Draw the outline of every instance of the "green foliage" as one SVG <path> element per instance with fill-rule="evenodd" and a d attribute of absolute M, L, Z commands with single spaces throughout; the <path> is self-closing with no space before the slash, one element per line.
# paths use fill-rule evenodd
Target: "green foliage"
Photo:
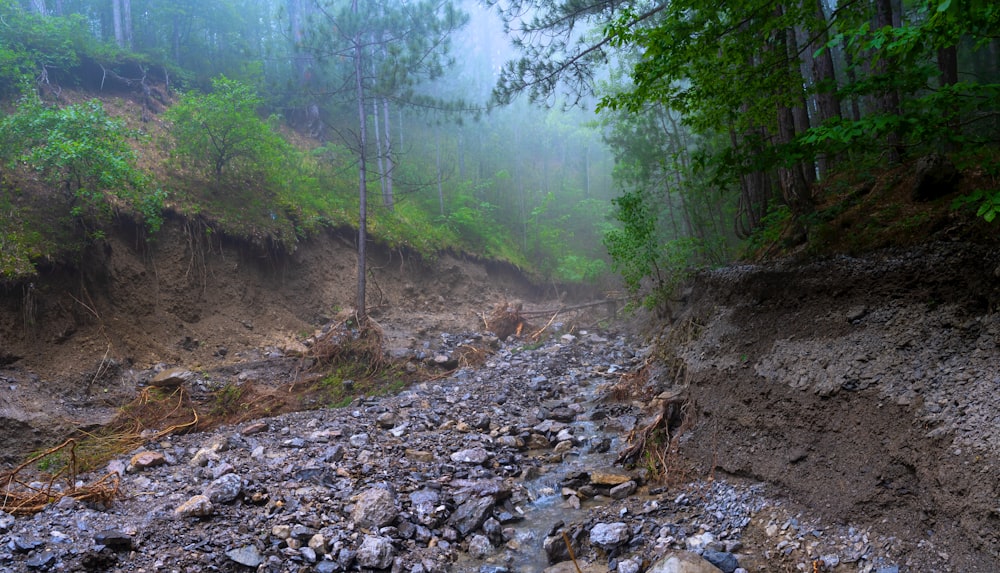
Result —
<path fill-rule="evenodd" d="M 779 241 L 793 219 L 793 215 L 790 208 L 786 205 L 782 204 L 773 207 L 763 218 L 760 225 L 751 236 L 747 243 L 746 249 L 750 252 L 771 247 Z"/>
<path fill-rule="evenodd" d="M 15 112 L 0 121 L 0 139 L 3 143 L 2 160 L 11 170 L 20 165 L 33 170 L 46 182 L 62 191 L 62 199 L 68 204 L 71 214 L 88 229 L 94 229 L 107 221 L 116 209 L 123 207 L 144 218 L 151 231 L 160 227 L 163 191 L 149 191 L 148 178 L 137 166 L 135 153 L 127 140 L 139 137 L 138 133 L 126 128 L 122 122 L 109 117 L 100 102 L 94 101 L 57 108 L 44 105 L 33 92 L 21 99 Z"/>
<path fill-rule="evenodd" d="M 252 87 L 221 76 L 212 81 L 213 92 L 205 94 L 191 92 L 183 95 L 178 103 L 169 109 L 164 118 L 171 122 L 175 157 L 218 183 L 247 184 L 263 187 L 268 184 L 281 184 L 280 176 L 290 153 L 290 146 L 265 122 L 256 115 L 262 101 Z"/>
<path fill-rule="evenodd" d="M 981 217 L 987 222 L 992 223 L 1000 213 L 1000 189 L 992 189 L 988 190 L 980 189 L 976 189 L 970 194 L 957 198 L 953 201 L 952 208 L 957 209 L 971 207 L 976 209 L 976 216 Z"/>
<path fill-rule="evenodd" d="M 567 255 L 559 260 L 554 275 L 556 279 L 563 282 L 576 283 L 595 283 L 608 274 L 609 270 L 607 263 L 603 260 L 599 259 L 589 259 L 586 257 L 575 255 Z"/>
<path fill-rule="evenodd" d="M 641 192 L 629 191 L 613 201 L 617 209 L 615 216 L 622 226 L 608 232 L 605 236 L 605 244 L 613 260 L 613 269 L 622 275 L 627 291 L 645 307 L 657 310 L 661 315 L 669 312 L 669 302 L 677 287 L 690 276 L 692 266 L 699 256 L 700 242 L 692 237 L 663 241 L 657 232 L 657 220 L 646 196 Z"/>

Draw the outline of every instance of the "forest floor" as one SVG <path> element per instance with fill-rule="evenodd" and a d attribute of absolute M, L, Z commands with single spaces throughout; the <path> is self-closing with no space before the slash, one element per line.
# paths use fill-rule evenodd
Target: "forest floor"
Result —
<path fill-rule="evenodd" d="M 75 271 L 48 271 L 31 285 L 3 293 L 0 308 L 0 453 L 5 471 L 81 427 L 94 434 L 147 395 L 154 373 L 177 366 L 194 376 L 183 384 L 234 425 L 177 438 L 158 431 L 188 423 L 190 416 L 147 424 L 144 449 L 165 454 L 167 466 L 124 476 L 130 498 L 112 515 L 68 503 L 0 526 L 0 566 L 12 570 L 82 563 L 95 531 L 62 531 L 75 513 L 132 537 L 138 552 L 109 560 L 122 570 L 194 570 L 208 565 L 233 571 L 246 555 L 216 539 L 230 526 L 276 570 L 311 563 L 281 531 L 250 534 L 244 524 L 297 523 L 338 536 L 351 567 L 364 530 L 348 498 L 380 480 L 391 482 L 404 516 L 376 533 L 391 540 L 404 571 L 433 571 L 436 563 L 453 563 L 451 571 L 534 570 L 516 559 L 519 538 L 453 515 L 470 500 L 467 492 L 441 502 L 454 517 L 423 515 L 419 499 L 404 496 L 424 472 L 439 484 L 434 495 L 451 496 L 451 480 L 513 479 L 487 508 L 504 527 L 505 498 L 526 504 L 536 498 L 534 479 L 549 472 L 562 477 L 547 485 L 566 507 L 557 514 L 575 544 L 582 537 L 577 556 L 599 570 L 636 571 L 677 549 L 733 554 L 748 571 L 995 571 L 1000 569 L 1000 406 L 996 402 L 1000 356 L 1000 256 L 995 250 L 957 242 L 850 257 L 732 267 L 699 275 L 676 307 L 671 324 L 652 328 L 653 345 L 644 349 L 637 335 L 589 337 L 580 333 L 609 325 L 606 307 L 561 315 L 549 327 L 552 338 L 514 340 L 491 353 L 482 318 L 499 305 L 522 300 L 526 311 L 559 308 L 555 293 L 529 285 L 515 269 L 445 255 L 427 262 L 384 251 L 372 255 L 370 301 L 390 355 L 405 363 L 387 390 L 416 384 L 398 397 L 354 401 L 351 408 L 300 414 L 282 413 L 316 405 L 328 395 L 290 392 L 321 377 L 301 356 L 306 340 L 325 325 L 335 324 L 354 300 L 355 260 L 351 239 L 331 234 L 312 241 L 288 258 L 265 257 L 172 220 L 154 245 L 138 250 L 136 238 L 123 231 Z M 585 455 L 602 440 L 556 439 L 560 423 L 580 437 L 598 425 L 620 448 L 643 423 L 660 392 L 682 392 L 689 416 L 682 428 L 672 427 L 680 456 L 668 460 L 668 488 L 649 479 L 664 468 L 646 462 L 626 475 L 640 487 L 619 497 L 599 490 L 593 466 L 581 482 L 559 467 L 576 448 Z M 244 478 L 238 501 L 198 521 L 171 521 L 169 536 L 156 533 L 190 493 L 218 477 L 186 458 L 219 438 L 236 448 L 222 460 Z M 326 511 L 275 507 L 274 499 L 298 488 L 293 477 L 327 455 L 320 484 L 337 494 Z M 434 355 L 458 356 L 464 347 L 484 356 L 463 362 L 458 373 L 433 372 Z M 225 388 L 242 388 L 259 408 L 225 403 Z M 244 432 L 255 418 L 278 414 L 257 439 Z M 619 540 L 595 526 L 623 521 L 632 533 Z M 56 530 L 75 537 L 72 555 L 50 538 Z M 461 446 L 464 456 L 488 456 L 471 470 L 453 456 Z M 596 384 L 620 401 L 609 405 L 584 387 Z M 341 388 L 354 372 L 340 371 L 328 384 Z M 604 500 L 574 511 L 572 497 Z M 295 438 L 307 445 L 300 455 L 286 449 Z M 261 490 L 270 492 L 271 502 L 254 509 Z M 344 461 L 329 451 L 343 441 Z"/>

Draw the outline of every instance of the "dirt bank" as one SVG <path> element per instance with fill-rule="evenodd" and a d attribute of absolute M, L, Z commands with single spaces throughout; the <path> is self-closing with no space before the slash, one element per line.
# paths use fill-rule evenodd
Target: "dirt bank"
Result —
<path fill-rule="evenodd" d="M 883 534 L 899 539 L 912 571 L 996 571 L 1000 566 L 1000 475 L 997 471 L 1000 451 L 1000 317 L 995 312 L 1000 296 L 1000 253 L 966 244 L 939 244 L 904 252 L 887 251 L 861 259 L 841 257 L 805 264 L 733 267 L 700 275 L 669 334 L 668 354 L 687 366 L 679 381 L 688 383 L 700 417 L 684 448 L 701 463 L 703 469 L 765 481 L 791 501 L 837 522 L 870 523 Z"/>
<path fill-rule="evenodd" d="M 25 452 L 51 442 L 75 427 L 96 425 L 105 421 L 135 393 L 137 373 L 159 364 L 204 371 L 279 355 L 345 309 L 353 308 L 357 283 L 354 236 L 333 232 L 303 242 L 293 255 L 268 253 L 242 242 L 222 237 L 191 221 L 172 220 L 146 245 L 129 225 L 121 228 L 98 247 L 90 249 L 77 266 L 42 267 L 37 281 L 0 291 L 0 454 L 7 463 L 20 459 Z M 446 254 L 430 262 L 409 254 L 370 247 L 368 298 L 372 315 L 383 328 L 389 350 L 397 353 L 418 347 L 439 333 L 474 329 L 481 321 L 479 315 L 503 299 L 534 299 L 543 294 L 514 269 L 503 265 L 473 261 Z"/>

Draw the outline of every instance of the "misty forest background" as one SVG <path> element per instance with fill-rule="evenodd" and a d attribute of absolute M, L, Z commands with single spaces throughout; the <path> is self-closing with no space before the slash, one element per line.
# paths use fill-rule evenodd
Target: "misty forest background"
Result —
<path fill-rule="evenodd" d="M 6 285 L 22 282 L 53 266 L 71 265 L 115 224 L 133 224 L 151 242 L 166 218 L 179 217 L 199 233 L 239 237 L 276 256 L 324 229 L 351 228 L 384 245 L 429 257 L 445 249 L 505 261 L 546 282 L 581 282 L 614 289 L 613 272 L 638 301 L 661 307 L 688 270 L 776 244 L 814 248 L 859 231 L 833 223 L 887 172 L 906 173 L 914 162 L 934 156 L 972 181 L 948 206 L 991 222 L 1000 210 L 998 146 L 1000 131 L 1000 5 L 986 0 L 619 1 L 592 0 L 0 0 L 0 272 Z"/>

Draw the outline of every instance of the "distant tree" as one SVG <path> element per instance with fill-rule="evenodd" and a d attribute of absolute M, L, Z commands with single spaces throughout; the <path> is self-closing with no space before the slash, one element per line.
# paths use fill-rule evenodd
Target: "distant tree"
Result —
<path fill-rule="evenodd" d="M 359 212 L 357 313 L 361 322 L 366 322 L 366 257 L 368 202 L 367 182 L 369 169 L 368 104 L 372 103 L 377 130 L 379 102 L 382 102 L 386 147 L 390 145 L 388 102 L 394 99 L 399 105 L 417 102 L 431 106 L 434 101 L 419 96 L 413 88 L 419 80 L 436 78 L 442 74 L 447 61 L 450 34 L 465 23 L 466 17 L 448 0 L 427 0 L 403 3 L 387 0 L 317 1 L 315 26 L 304 35 L 311 53 L 324 64 L 332 85 L 342 87 L 339 92 L 342 96 L 350 94 L 357 111 L 358 130 L 352 143 L 358 155 L 359 165 Z M 383 204 L 391 209 L 393 202 L 391 187 L 383 187 Z"/>

